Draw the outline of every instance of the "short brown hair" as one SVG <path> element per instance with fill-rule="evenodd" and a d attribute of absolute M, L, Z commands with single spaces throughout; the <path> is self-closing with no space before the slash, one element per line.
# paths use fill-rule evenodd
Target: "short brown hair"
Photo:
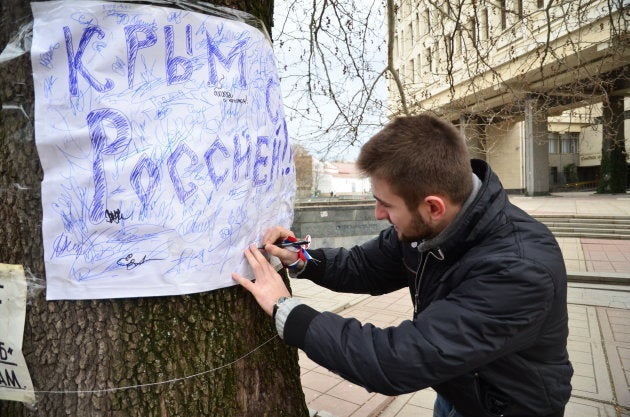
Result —
<path fill-rule="evenodd" d="M 358 167 L 366 175 L 384 180 L 391 186 L 393 191 L 404 200 L 409 209 L 415 209 L 422 199 L 429 195 L 442 195 L 448 197 L 454 204 L 464 204 L 472 189 L 472 169 L 470 163 L 470 156 L 464 138 L 455 126 L 432 115 L 422 114 L 415 116 L 398 117 L 394 119 L 375 135 L 362 147 L 357 163 Z"/>

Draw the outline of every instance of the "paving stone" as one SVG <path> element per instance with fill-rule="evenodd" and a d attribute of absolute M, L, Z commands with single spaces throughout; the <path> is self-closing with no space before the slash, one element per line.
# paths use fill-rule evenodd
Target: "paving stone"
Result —
<path fill-rule="evenodd" d="M 401 410 L 402 410 L 407 406 L 412 394 L 405 394 L 400 396 L 395 397 L 391 403 L 387 407 L 378 417 L 396 417 Z"/>
<path fill-rule="evenodd" d="M 353 413 L 350 417 L 373 417 L 380 416 L 380 414 L 392 401 L 395 397 L 388 397 L 381 394 L 376 394 L 363 404 L 358 410 Z"/>
<path fill-rule="evenodd" d="M 340 382 L 340 379 L 334 376 L 327 374 L 320 373 L 315 371 L 311 371 L 306 373 L 301 377 L 302 385 L 320 393 L 324 393 L 326 392 L 335 386 Z"/>
<path fill-rule="evenodd" d="M 601 403 L 585 399 L 572 397 L 565 409 L 565 417 L 616 417 L 617 415 L 613 406 L 608 404 Z"/>
<path fill-rule="evenodd" d="M 611 402 L 613 401 L 613 395 L 612 384 L 608 373 L 606 359 L 600 333 L 596 307 L 571 305 L 568 309 L 569 313 L 570 334 L 567 345 L 570 359 L 574 368 L 574 376 L 571 382 L 573 387 L 572 395 L 576 396 Z"/>
<path fill-rule="evenodd" d="M 412 394 L 411 398 L 408 403 L 416 406 L 426 408 L 432 410 L 434 405 L 437 394 L 433 389 L 429 388 L 422 390 Z"/>
<path fill-rule="evenodd" d="M 343 399 L 360 405 L 369 400 L 375 394 L 369 392 L 364 388 L 360 386 L 350 383 L 345 380 L 338 384 L 334 387 L 327 391 L 327 394 L 337 398 Z"/>
<path fill-rule="evenodd" d="M 624 310 L 601 307 L 597 309 L 605 349 L 608 360 L 616 397 L 619 405 L 630 408 L 630 310 Z"/>
<path fill-rule="evenodd" d="M 323 394 L 310 403 L 308 407 L 318 410 L 318 416 L 324 416 L 323 412 L 327 412 L 332 414 L 336 417 L 349 417 L 361 407 L 357 404 L 334 397 L 327 394 Z"/>

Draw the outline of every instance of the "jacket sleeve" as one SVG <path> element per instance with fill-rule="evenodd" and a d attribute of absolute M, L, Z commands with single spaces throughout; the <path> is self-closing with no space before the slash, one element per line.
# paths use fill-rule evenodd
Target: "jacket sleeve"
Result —
<path fill-rule="evenodd" d="M 413 321 L 403 321 L 400 325 L 382 329 L 331 313 L 320 313 L 305 305 L 298 306 L 289 316 L 285 324 L 284 341 L 305 351 L 312 360 L 347 379 L 368 389 L 387 395 L 398 395 L 432 386 L 471 371 L 502 356 L 522 349 L 533 343 L 550 309 L 554 291 L 552 279 L 544 266 L 521 261 L 494 260 L 490 257 L 475 271 L 467 271 L 473 278 L 464 280 L 445 297 L 432 303 Z"/>
<path fill-rule="evenodd" d="M 408 285 L 402 257 L 401 247 L 393 227 L 381 231 L 378 236 L 361 245 L 354 246 L 350 249 L 342 248 L 334 248 L 317 249 L 308 251 L 313 260 L 309 261 L 304 271 L 299 274 L 298 278 L 308 278 L 319 285 L 337 292 L 362 293 L 377 295 L 395 291 Z"/>

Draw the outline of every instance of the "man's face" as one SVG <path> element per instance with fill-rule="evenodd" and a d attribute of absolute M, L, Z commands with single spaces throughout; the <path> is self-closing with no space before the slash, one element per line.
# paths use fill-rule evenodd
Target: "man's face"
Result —
<path fill-rule="evenodd" d="M 373 194 L 376 200 L 375 216 L 377 220 L 388 220 L 394 227 L 400 240 L 404 242 L 411 242 L 433 237 L 435 234 L 429 224 L 421 217 L 420 210 L 410 211 L 402 198 L 394 193 L 389 185 L 386 181 L 373 177 L 371 179 Z"/>

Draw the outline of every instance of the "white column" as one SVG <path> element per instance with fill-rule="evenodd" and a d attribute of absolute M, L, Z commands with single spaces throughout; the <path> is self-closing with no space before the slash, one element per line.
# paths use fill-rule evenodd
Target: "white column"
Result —
<path fill-rule="evenodd" d="M 544 195 L 549 194 L 549 168 L 547 114 L 545 110 L 541 109 L 539 97 L 532 97 L 525 100 L 525 114 L 523 143 L 524 149 L 525 181 L 525 191 L 528 196 Z"/>

